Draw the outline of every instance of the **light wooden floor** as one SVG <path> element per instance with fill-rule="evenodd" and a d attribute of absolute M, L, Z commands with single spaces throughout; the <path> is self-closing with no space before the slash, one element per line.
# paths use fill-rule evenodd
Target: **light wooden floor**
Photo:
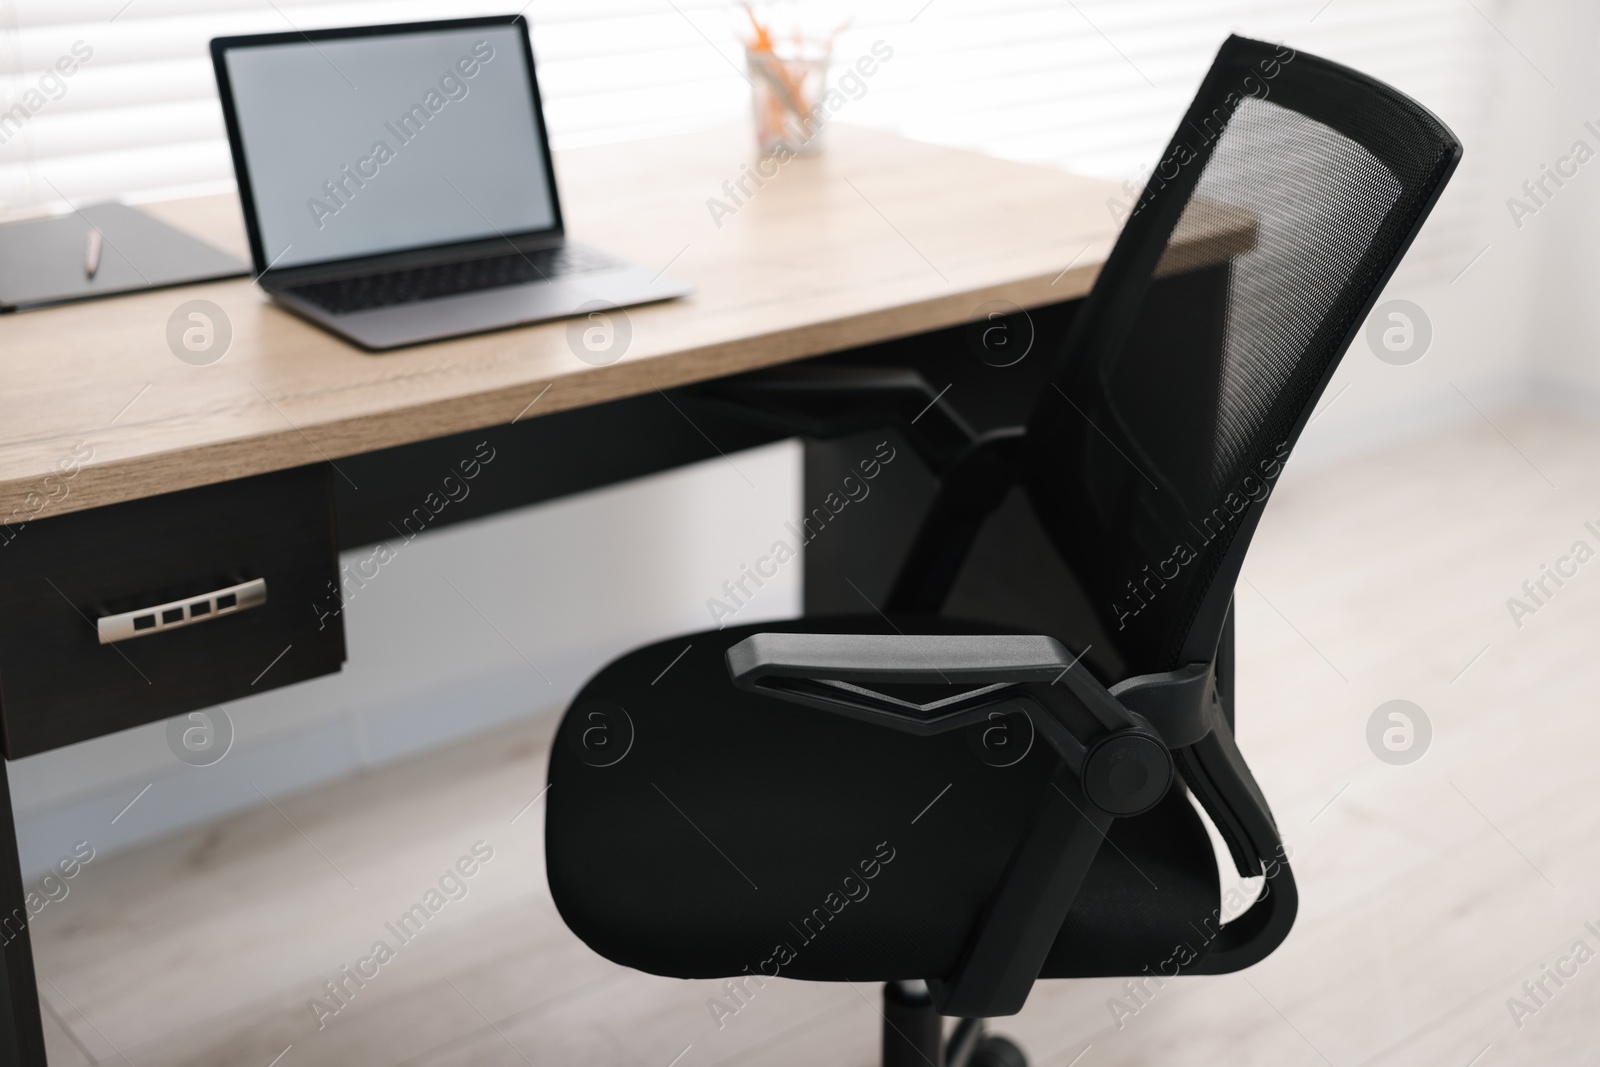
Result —
<path fill-rule="evenodd" d="M 1505 1002 L 1580 938 L 1600 954 L 1600 860 L 1600 561 L 1590 562 L 1518 631 L 1504 601 L 1580 538 L 1600 548 L 1582 522 L 1600 517 L 1600 427 L 1527 412 L 1476 424 L 1331 470 L 1287 473 L 1251 554 L 1240 593 L 1240 737 L 1293 848 L 1303 907 L 1291 939 L 1267 962 L 1241 975 L 1179 980 L 1118 1030 L 1106 1005 L 1120 982 L 1043 983 L 1022 1015 L 1004 1023 L 1042 1065 L 1441 1065 L 1448 1067 L 1594 1063 L 1600 1016 L 1600 956 L 1588 962 L 1518 1029 Z M 53 1065 L 476 1065 L 868 1065 L 875 1061 L 877 988 L 773 983 L 719 1031 L 705 1005 L 715 985 L 658 979 L 622 970 L 592 955 L 557 919 L 543 877 L 541 790 L 548 722 L 533 723 L 364 778 L 317 790 L 126 855 L 95 859 L 34 927 Z M 479 839 L 495 850 L 469 888 L 319 1031 L 306 1004 Z M 1365 722 L 1378 703 L 1412 699 L 1432 717 L 1433 749 L 1410 767 L 1384 765 L 1365 746 Z"/>

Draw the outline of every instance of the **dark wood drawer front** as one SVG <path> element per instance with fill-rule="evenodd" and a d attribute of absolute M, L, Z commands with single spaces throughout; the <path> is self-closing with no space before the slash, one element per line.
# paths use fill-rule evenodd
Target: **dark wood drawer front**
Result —
<path fill-rule="evenodd" d="M 340 614 L 329 609 L 337 603 L 338 567 L 329 470 L 321 464 L 0 528 L 0 703 L 6 757 L 13 759 L 339 670 L 346 654 Z M 102 632 L 118 639 L 102 644 Z"/>

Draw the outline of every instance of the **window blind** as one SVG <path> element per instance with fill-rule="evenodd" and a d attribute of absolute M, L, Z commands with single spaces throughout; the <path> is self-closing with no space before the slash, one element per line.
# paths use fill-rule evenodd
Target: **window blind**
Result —
<path fill-rule="evenodd" d="M 1230 31 L 1275 40 L 1349 64 L 1390 82 L 1434 109 L 1470 144 L 1486 110 L 1481 72 L 1492 31 L 1477 11 L 1455 0 L 1009 0 L 893 0 L 854 5 L 853 22 L 835 44 L 836 61 L 847 64 L 882 40 L 895 55 L 837 118 L 1001 156 L 1139 184 L 1157 158 L 1223 37 Z M 106 198 L 138 200 L 231 188 L 232 170 L 206 44 L 212 36 L 499 13 L 516 9 L 501 0 L 0 0 L 0 214 L 13 217 Z M 746 114 L 750 104 L 737 32 L 744 28 L 742 10 L 720 0 L 535 0 L 526 6 L 553 143 L 558 147 L 646 137 L 729 122 Z M 1465 167 L 1411 259 L 1464 264 L 1475 250 L 1470 169 Z M 835 4 L 815 21 L 829 26 L 849 10 Z"/>

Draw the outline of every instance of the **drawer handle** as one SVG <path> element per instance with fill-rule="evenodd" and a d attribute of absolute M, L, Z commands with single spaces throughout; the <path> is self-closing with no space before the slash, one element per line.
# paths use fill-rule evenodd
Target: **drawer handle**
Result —
<path fill-rule="evenodd" d="M 99 618 L 97 624 L 100 644 L 107 644 L 187 626 L 260 606 L 267 601 L 266 579 L 259 578 L 201 595 L 124 613 Z"/>

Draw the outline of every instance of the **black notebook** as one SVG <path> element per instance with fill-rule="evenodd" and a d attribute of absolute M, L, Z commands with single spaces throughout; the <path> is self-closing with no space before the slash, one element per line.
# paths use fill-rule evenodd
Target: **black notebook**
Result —
<path fill-rule="evenodd" d="M 101 296 L 249 274 L 249 265 L 139 210 L 120 203 L 109 202 L 84 207 L 68 215 L 0 224 L 0 312 L 10 312 Z M 92 276 L 87 269 L 92 231 L 99 231 L 98 265 Z"/>

